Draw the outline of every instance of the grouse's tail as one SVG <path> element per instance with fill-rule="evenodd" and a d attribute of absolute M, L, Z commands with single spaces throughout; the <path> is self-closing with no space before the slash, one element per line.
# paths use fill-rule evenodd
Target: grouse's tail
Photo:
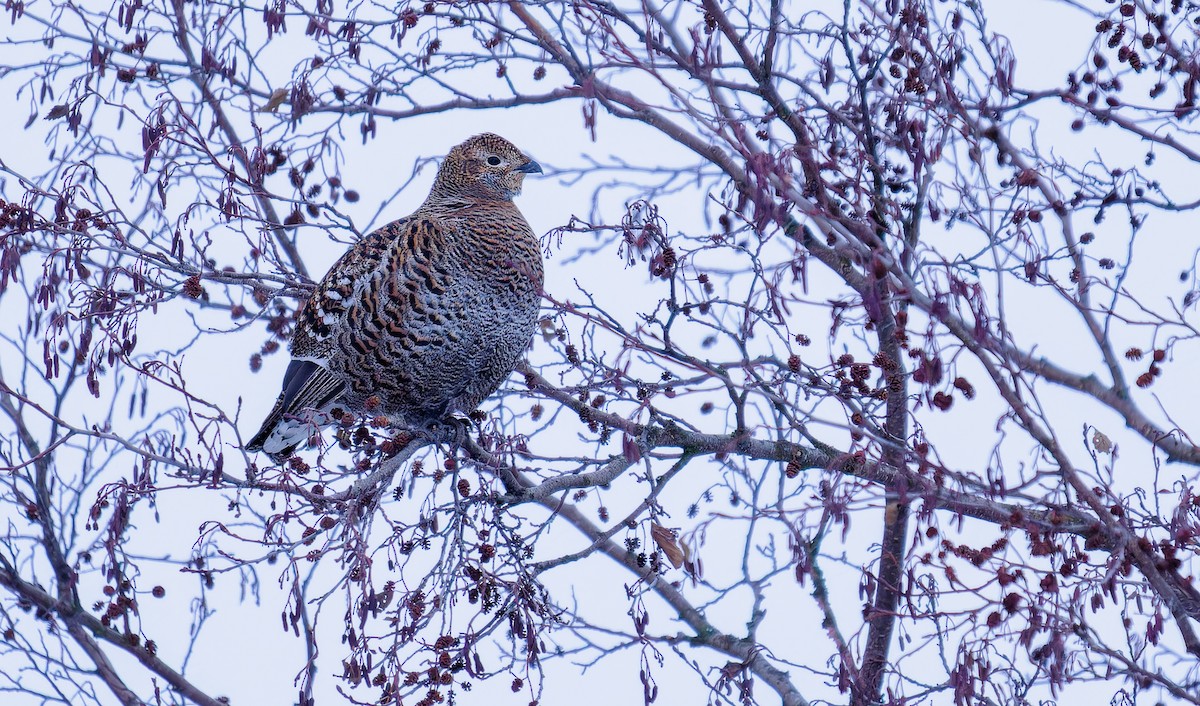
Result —
<path fill-rule="evenodd" d="M 285 421 L 283 411 L 283 399 L 281 395 L 257 432 L 244 447 L 246 451 L 252 452 L 263 451 L 276 463 L 283 463 L 290 457 L 298 446 L 308 438 L 307 430 L 297 438 L 281 429 Z"/>
<path fill-rule="evenodd" d="M 263 450 L 264 445 L 277 422 L 282 418 L 279 412 L 281 406 L 278 400 L 256 433 L 244 446 L 245 451 L 255 452 Z"/>
<path fill-rule="evenodd" d="M 316 362 L 302 359 L 295 359 L 289 365 L 284 378 L 284 389 L 259 430 L 244 447 L 248 451 L 265 451 L 277 464 L 286 461 L 300 444 L 304 443 L 323 426 L 331 422 L 327 411 L 344 390 L 344 384 Z"/>

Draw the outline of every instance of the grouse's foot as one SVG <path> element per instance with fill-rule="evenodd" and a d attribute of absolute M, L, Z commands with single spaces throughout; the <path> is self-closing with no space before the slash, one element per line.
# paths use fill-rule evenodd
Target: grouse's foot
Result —
<path fill-rule="evenodd" d="M 449 443 L 456 450 L 464 445 L 469 437 L 471 422 L 469 418 L 463 415 L 455 414 L 450 414 L 438 420 L 429 423 L 426 428 L 426 432 L 434 443 Z"/>

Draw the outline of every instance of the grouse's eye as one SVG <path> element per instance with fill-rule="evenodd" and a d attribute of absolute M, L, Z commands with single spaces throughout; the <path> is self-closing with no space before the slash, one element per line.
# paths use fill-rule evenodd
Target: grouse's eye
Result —
<path fill-rule="evenodd" d="M 489 165 L 496 166 L 500 165 L 502 160 L 496 156 L 489 156 L 486 161 Z"/>

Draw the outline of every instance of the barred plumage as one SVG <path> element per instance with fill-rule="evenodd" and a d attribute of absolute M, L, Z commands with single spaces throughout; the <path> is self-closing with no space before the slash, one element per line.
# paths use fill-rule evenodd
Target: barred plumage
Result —
<path fill-rule="evenodd" d="M 502 137 L 486 133 L 472 137 L 451 150 L 441 166 L 429 196 L 416 212 L 370 233 L 344 254 L 325 276 L 301 310 L 290 348 L 293 358 L 284 377 L 282 393 L 258 432 L 245 447 L 250 451 L 264 450 L 278 462 L 287 458 L 336 407 L 370 416 L 386 416 L 393 426 L 414 429 L 438 421 L 451 412 L 471 412 L 509 375 L 531 338 L 536 321 L 543 277 L 539 245 L 531 227 L 511 200 L 520 192 L 525 174 L 542 172 L 540 166 Z"/>

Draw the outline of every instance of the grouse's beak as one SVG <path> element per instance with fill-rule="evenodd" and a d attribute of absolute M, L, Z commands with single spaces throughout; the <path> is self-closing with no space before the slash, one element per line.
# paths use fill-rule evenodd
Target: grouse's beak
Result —
<path fill-rule="evenodd" d="M 532 160 L 517 168 L 515 171 L 528 174 L 531 173 L 535 173 L 539 174 L 543 173 L 543 169 L 538 162 Z"/>

